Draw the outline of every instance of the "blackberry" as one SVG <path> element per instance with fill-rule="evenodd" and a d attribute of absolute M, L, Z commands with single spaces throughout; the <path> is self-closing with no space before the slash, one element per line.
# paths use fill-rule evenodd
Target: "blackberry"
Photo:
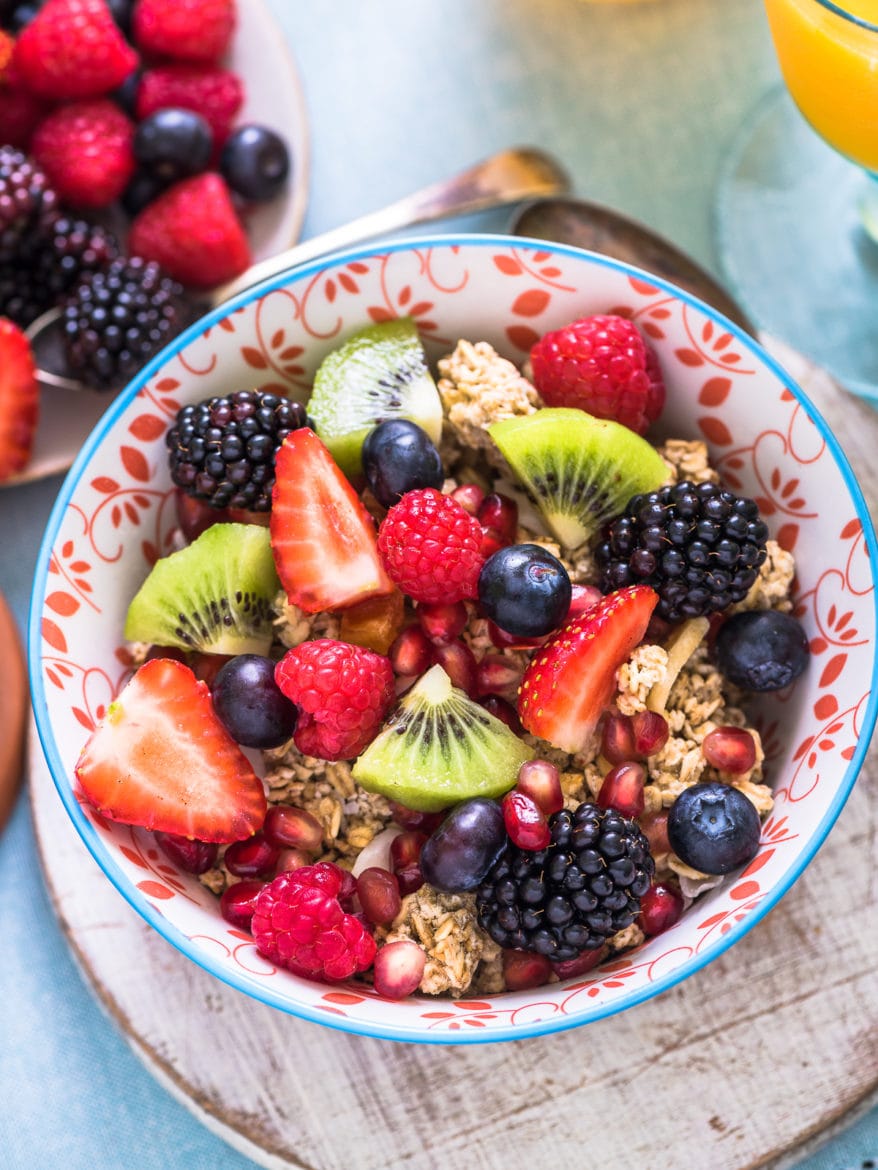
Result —
<path fill-rule="evenodd" d="M 550 817 L 551 844 L 544 850 L 528 851 L 509 843 L 475 894 L 479 925 L 503 948 L 537 952 L 554 961 L 565 961 L 602 945 L 611 936 L 630 925 L 640 912 L 640 900 L 649 888 L 655 868 L 647 840 L 637 824 L 613 809 L 603 810 L 592 802 L 581 803 L 575 811 L 563 810 Z"/>
<path fill-rule="evenodd" d="M 194 310 L 185 297 L 182 286 L 166 275 L 158 264 L 138 257 L 123 257 L 88 275 L 72 290 L 63 311 L 63 332 L 65 356 L 71 372 L 95 388 L 107 390 L 117 388 L 140 370 L 147 361 L 188 324 Z"/>
<path fill-rule="evenodd" d="M 768 530 L 753 500 L 739 496 L 712 483 L 686 481 L 631 498 L 623 515 L 609 524 L 595 554 L 601 573 L 601 589 L 606 593 L 634 584 L 650 584 L 658 593 L 657 615 L 671 622 L 718 612 L 744 599 L 756 579 L 760 565 L 765 561 Z"/>
<path fill-rule="evenodd" d="M 24 152 L 9 145 L 0 145 L 0 264 L 7 264 L 15 260 L 17 252 L 23 243 L 44 231 L 57 214 L 58 198 L 42 169 Z"/>
<path fill-rule="evenodd" d="M 242 390 L 226 396 L 210 398 L 181 408 L 166 438 L 172 479 L 184 492 L 217 508 L 233 508 L 259 512 L 270 512 L 275 456 L 287 434 L 305 425 L 308 421 L 303 405 L 292 400 L 259 390 Z"/>

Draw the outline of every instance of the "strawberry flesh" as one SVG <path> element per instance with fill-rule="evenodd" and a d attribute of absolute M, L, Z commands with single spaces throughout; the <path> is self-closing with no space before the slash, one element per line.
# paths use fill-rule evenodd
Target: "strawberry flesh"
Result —
<path fill-rule="evenodd" d="M 13 322 L 0 317 L 0 480 L 7 479 L 23 470 L 31 455 L 39 412 L 39 394 L 33 355 L 28 342 L 23 333 Z"/>

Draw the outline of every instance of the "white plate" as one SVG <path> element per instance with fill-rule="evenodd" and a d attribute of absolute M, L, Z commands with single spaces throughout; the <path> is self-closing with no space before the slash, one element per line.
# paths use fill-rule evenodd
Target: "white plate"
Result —
<path fill-rule="evenodd" d="M 228 66 L 242 77 L 247 95 L 236 122 L 256 122 L 273 127 L 284 137 L 290 150 L 293 169 L 287 195 L 259 208 L 248 217 L 247 228 L 254 261 L 263 260 L 289 247 L 299 236 L 306 208 L 309 180 L 310 150 L 305 103 L 299 76 L 283 34 L 263 0 L 248 0 L 238 5 L 239 21 Z M 40 418 L 31 460 L 23 472 L 0 483 L 0 487 L 8 487 L 67 471 L 83 442 L 112 399 L 112 395 L 95 392 L 71 392 L 43 386 L 40 397 Z"/>

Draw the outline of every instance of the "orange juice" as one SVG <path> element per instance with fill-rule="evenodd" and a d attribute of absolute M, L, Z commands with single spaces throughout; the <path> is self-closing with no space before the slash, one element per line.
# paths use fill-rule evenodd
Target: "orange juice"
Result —
<path fill-rule="evenodd" d="M 834 0 L 831 4 L 817 0 L 765 0 L 769 24 L 785 83 L 801 112 L 816 131 L 835 149 L 867 169 L 878 172 L 878 0 Z"/>

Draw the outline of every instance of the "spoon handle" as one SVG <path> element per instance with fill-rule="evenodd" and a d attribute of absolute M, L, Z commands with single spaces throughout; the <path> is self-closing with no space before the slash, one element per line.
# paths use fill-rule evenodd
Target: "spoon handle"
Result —
<path fill-rule="evenodd" d="M 215 305 L 263 280 L 318 257 L 398 229 L 454 216 L 464 215 L 532 198 L 566 192 L 570 185 L 569 177 L 550 156 L 534 148 L 518 148 L 503 151 L 456 175 L 433 184 L 390 205 L 296 245 L 251 267 L 237 279 L 213 291 L 211 298 Z"/>

